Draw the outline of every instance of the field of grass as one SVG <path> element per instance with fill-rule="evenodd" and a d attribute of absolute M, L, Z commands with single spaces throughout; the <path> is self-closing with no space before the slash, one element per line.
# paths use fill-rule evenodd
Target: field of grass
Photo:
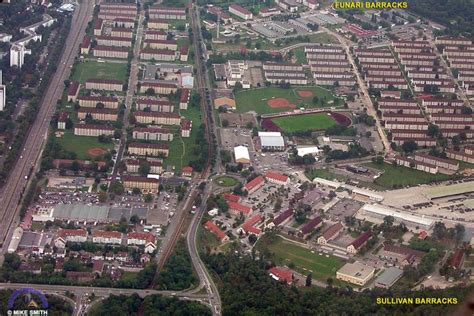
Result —
<path fill-rule="evenodd" d="M 258 246 L 267 248 L 271 254 L 272 259 L 279 265 L 287 265 L 294 264 L 295 270 L 305 275 L 312 273 L 312 278 L 325 282 L 330 277 L 334 278 L 336 272 L 344 263 L 339 259 L 332 256 L 326 257 L 326 254 L 320 255 L 317 252 L 313 253 L 307 249 L 290 242 L 286 241 L 280 237 L 275 237 L 274 241 L 270 243 L 268 239 L 262 238 L 259 242 Z"/>
<path fill-rule="evenodd" d="M 219 240 L 213 234 L 207 230 L 201 225 L 199 225 L 199 227 L 197 231 L 197 241 L 198 249 L 200 253 L 206 253 L 208 249 L 214 250 L 218 248 L 220 244 Z M 204 219 L 203 224 L 205 221 Z"/>
<path fill-rule="evenodd" d="M 343 181 L 347 180 L 347 177 L 342 176 L 334 173 L 331 171 L 327 169 L 312 169 L 307 172 L 305 172 L 306 177 L 312 181 L 312 180 L 316 178 L 320 178 L 328 180 L 332 180 L 337 179 Z"/>
<path fill-rule="evenodd" d="M 189 162 L 194 158 L 193 155 L 192 150 L 196 145 L 195 143 L 198 131 L 198 129 L 202 124 L 200 116 L 200 108 L 190 107 L 189 106 L 188 110 L 181 110 L 180 112 L 182 116 L 184 116 L 192 121 L 192 125 L 191 136 L 188 138 L 181 138 L 181 134 L 175 135 L 172 142 L 168 143 L 170 147 L 169 155 L 164 161 L 164 165 L 170 165 L 174 166 L 176 171 L 182 170 L 182 167 L 188 166 Z"/>
<path fill-rule="evenodd" d="M 332 92 L 321 87 L 315 86 L 307 86 L 288 89 L 277 87 L 269 87 L 256 89 L 244 90 L 240 91 L 235 95 L 238 112 L 243 113 L 251 111 L 255 111 L 259 114 L 276 113 L 290 110 L 287 108 L 272 108 L 268 106 L 267 101 L 273 98 L 286 98 L 290 103 L 299 107 L 314 108 L 322 106 L 313 104 L 313 97 L 316 96 L 324 103 L 322 104 L 330 107 L 342 104 L 342 100 L 335 98 Z M 307 97 L 302 97 L 297 94 L 297 91 L 303 91 L 301 90 L 313 92 L 313 96 Z"/>
<path fill-rule="evenodd" d="M 271 120 L 285 132 L 285 133 L 300 132 L 311 130 L 323 130 L 338 124 L 331 116 L 326 113 L 318 113 L 314 114 L 311 114 L 294 116 L 280 117 Z"/>
<path fill-rule="evenodd" d="M 76 80 L 82 83 L 89 79 L 100 79 L 119 80 L 125 82 L 127 78 L 127 65 L 124 63 L 107 63 L 105 62 L 101 63 L 94 61 L 86 61 L 84 62 L 80 62 L 75 65 L 73 72 L 71 76 L 71 80 Z"/>
<path fill-rule="evenodd" d="M 227 176 L 222 176 L 217 178 L 216 177 L 215 181 L 219 186 L 228 187 L 234 186 L 235 185 L 238 183 L 238 180 L 233 177 Z"/>
<path fill-rule="evenodd" d="M 305 64 L 307 63 L 307 59 L 304 51 L 304 47 L 300 47 L 293 50 L 291 51 L 293 52 L 296 59 L 296 63 L 301 64 Z"/>
<path fill-rule="evenodd" d="M 309 35 L 310 41 L 312 43 L 334 44 L 335 44 L 339 43 L 338 42 L 337 38 L 327 33 L 319 33 L 315 34 Z"/>
<path fill-rule="evenodd" d="M 440 174 L 432 174 L 420 171 L 406 167 L 402 166 L 394 166 L 391 164 L 385 163 L 381 165 L 374 163 L 366 163 L 365 166 L 383 171 L 385 172 L 379 177 L 375 181 L 375 183 L 385 188 L 390 189 L 395 187 L 406 186 L 412 186 L 420 184 L 424 184 L 436 181 L 442 181 L 447 180 L 450 178 L 448 175 Z"/>
<path fill-rule="evenodd" d="M 77 159 L 88 159 L 95 158 L 88 155 L 87 151 L 91 148 L 101 148 L 106 150 L 110 150 L 114 148 L 114 143 L 105 144 L 99 142 L 97 137 L 78 136 L 74 135 L 73 130 L 67 130 L 62 137 L 56 139 L 59 144 L 60 144 L 63 149 L 69 151 L 77 153 Z"/>

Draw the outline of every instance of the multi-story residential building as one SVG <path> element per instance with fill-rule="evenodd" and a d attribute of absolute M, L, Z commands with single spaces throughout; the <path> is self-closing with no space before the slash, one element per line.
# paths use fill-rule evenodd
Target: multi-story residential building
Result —
<path fill-rule="evenodd" d="M 120 58 L 124 59 L 128 58 L 129 54 L 129 49 L 120 47 L 102 46 L 98 46 L 94 47 L 93 52 L 94 57 Z"/>
<path fill-rule="evenodd" d="M 118 111 L 113 109 L 109 109 L 103 108 L 105 109 L 97 108 L 80 108 L 77 112 L 78 117 L 80 120 L 84 120 L 89 114 L 93 120 L 108 121 L 117 121 L 118 117 Z"/>
<path fill-rule="evenodd" d="M 77 81 L 71 81 L 69 86 L 68 89 L 67 98 L 68 102 L 76 102 L 79 93 L 80 87 L 80 83 Z"/>
<path fill-rule="evenodd" d="M 155 29 L 166 30 L 170 27 L 169 26 L 168 20 L 162 19 L 149 19 L 147 22 L 147 28 L 150 29 Z"/>
<path fill-rule="evenodd" d="M 438 157 L 431 156 L 423 153 L 416 153 L 413 160 L 426 163 L 434 165 L 440 168 L 446 169 L 448 170 L 457 171 L 459 168 L 459 163 L 451 160 Z"/>
<path fill-rule="evenodd" d="M 435 165 L 427 163 L 404 157 L 398 156 L 395 158 L 397 164 L 405 167 L 412 168 L 416 169 L 417 170 L 429 173 L 434 174 L 438 173 L 438 167 Z"/>
<path fill-rule="evenodd" d="M 153 234 L 149 233 L 143 233 L 133 232 L 127 234 L 127 245 L 130 245 L 145 246 L 145 252 L 150 253 L 154 252 L 156 249 L 156 238 Z"/>
<path fill-rule="evenodd" d="M 127 38 L 120 37 L 104 36 L 100 35 L 102 36 L 96 36 L 97 45 L 102 46 L 125 47 L 131 47 L 132 43 L 131 39 Z M 128 55 L 128 50 L 127 53 Z"/>
<path fill-rule="evenodd" d="M 100 36 L 102 34 L 102 30 L 104 26 L 104 23 L 102 19 L 99 18 L 94 20 L 93 33 L 96 36 Z"/>
<path fill-rule="evenodd" d="M 177 84 L 173 83 L 169 83 L 152 81 L 141 81 L 140 84 L 140 93 L 145 93 L 148 89 L 152 89 L 156 94 L 165 95 L 166 95 L 177 92 L 178 88 Z"/>
<path fill-rule="evenodd" d="M 133 142 L 128 145 L 128 152 L 130 155 L 147 156 L 153 156 L 158 157 L 163 156 L 167 157 L 169 153 L 169 145 L 165 144 L 143 143 L 142 143 Z"/>
<path fill-rule="evenodd" d="M 158 141 L 172 141 L 173 139 L 173 131 L 169 129 L 159 128 L 143 128 L 139 127 L 133 129 L 132 134 L 133 139 L 145 140 Z"/>
<path fill-rule="evenodd" d="M 356 253 L 364 246 L 371 237 L 372 236 L 372 232 L 370 231 L 366 231 L 359 235 L 347 248 L 347 252 L 355 254 Z"/>
<path fill-rule="evenodd" d="M 289 184 L 290 180 L 288 176 L 275 172 L 271 171 L 267 171 L 264 176 L 265 178 L 268 182 L 280 185 L 285 185 Z"/>
<path fill-rule="evenodd" d="M 88 79 L 85 84 L 86 89 L 96 90 L 117 91 L 123 91 L 123 82 L 118 80 L 98 79 Z"/>
<path fill-rule="evenodd" d="M 155 178 L 150 178 L 139 176 L 123 176 L 122 178 L 122 182 L 125 189 L 129 189 L 130 190 L 136 188 L 146 192 L 158 192 L 159 186 L 159 180 Z"/>
<path fill-rule="evenodd" d="M 298 64 L 289 63 L 271 62 L 265 62 L 263 65 L 263 70 L 266 71 L 277 71 L 281 72 L 286 71 L 296 71 L 300 72 L 304 71 L 303 66 Z"/>
<path fill-rule="evenodd" d="M 145 39 L 144 42 L 144 46 L 149 48 L 158 50 L 159 49 L 171 50 L 173 51 L 177 50 L 177 41 L 173 40 L 169 40 L 163 39 L 165 40 L 157 39 Z"/>
<path fill-rule="evenodd" d="M 181 122 L 181 136 L 186 138 L 189 137 L 190 137 L 191 133 L 192 125 L 192 121 L 188 119 L 183 119 Z"/>
<path fill-rule="evenodd" d="M 122 233 L 120 232 L 115 231 L 95 230 L 92 234 L 92 239 L 93 243 L 108 244 L 121 244 L 122 242 Z"/>
<path fill-rule="evenodd" d="M 61 229 L 58 233 L 56 238 L 54 242 L 56 247 L 60 248 L 64 248 L 67 242 L 71 242 L 78 243 L 86 242 L 88 234 L 86 230 L 82 229 Z"/>
<path fill-rule="evenodd" d="M 82 42 L 81 41 L 80 48 L 80 54 L 86 55 L 89 54 L 90 49 L 91 45 L 91 38 L 87 35 L 85 35 Z"/>
<path fill-rule="evenodd" d="M 113 109 L 117 109 L 119 105 L 119 101 L 116 97 L 102 96 L 79 96 L 77 99 L 79 103 L 79 106 L 82 107 L 94 108 L 100 103 L 104 105 L 104 108 Z"/>
<path fill-rule="evenodd" d="M 337 222 L 337 223 L 331 226 L 327 229 L 326 229 L 322 235 L 318 237 L 317 242 L 318 244 L 322 244 L 324 245 L 328 243 L 330 241 L 334 239 L 342 232 L 344 227 L 343 226 L 340 222 Z"/>
<path fill-rule="evenodd" d="M 110 36 L 115 37 L 127 38 L 132 39 L 133 37 L 133 31 L 128 28 L 111 28 Z"/>
<path fill-rule="evenodd" d="M 228 9 L 230 13 L 231 13 L 245 20 L 249 20 L 253 18 L 253 14 L 250 11 L 243 7 L 237 4 L 231 4 Z"/>
<path fill-rule="evenodd" d="M 123 17 L 118 17 L 113 20 L 113 26 L 116 28 L 134 28 L 135 24 L 135 19 L 131 18 Z"/>
<path fill-rule="evenodd" d="M 174 107 L 169 101 L 165 100 L 161 100 L 143 97 L 141 97 L 136 100 L 136 106 L 137 110 L 143 111 L 147 109 L 153 112 L 174 112 Z"/>
<path fill-rule="evenodd" d="M 182 89 L 181 91 L 179 107 L 180 107 L 180 110 L 187 110 L 189 101 L 190 93 L 189 89 Z"/>
<path fill-rule="evenodd" d="M 96 137 L 100 135 L 113 135 L 115 130 L 114 127 L 108 125 L 86 124 L 76 124 L 74 127 L 74 135 L 79 136 L 92 136 Z"/>
<path fill-rule="evenodd" d="M 167 125 L 180 125 L 181 121 L 180 115 L 176 113 L 158 112 L 152 112 L 136 111 L 134 115 L 138 123 L 147 124 L 162 125 L 160 124 Z"/>
<path fill-rule="evenodd" d="M 132 159 L 128 159 L 127 161 L 126 159 L 126 164 L 127 172 L 130 173 L 138 173 L 141 163 L 143 160 Z M 163 171 L 162 161 L 148 160 L 144 160 L 150 167 L 150 173 L 153 174 L 161 174 Z"/>
<path fill-rule="evenodd" d="M 174 61 L 176 58 L 176 52 L 171 50 L 165 49 L 161 49 L 145 48 L 141 50 L 140 55 L 140 59 L 146 60 L 167 61 Z"/>
<path fill-rule="evenodd" d="M 186 18 L 186 13 L 185 8 L 171 7 L 166 7 L 159 5 L 154 5 L 150 7 L 149 6 L 148 12 L 150 19 L 157 19 L 178 20 L 185 20 Z"/>
<path fill-rule="evenodd" d="M 159 30 L 146 30 L 145 33 L 145 40 L 166 40 L 168 35 L 169 34 L 165 31 Z"/>

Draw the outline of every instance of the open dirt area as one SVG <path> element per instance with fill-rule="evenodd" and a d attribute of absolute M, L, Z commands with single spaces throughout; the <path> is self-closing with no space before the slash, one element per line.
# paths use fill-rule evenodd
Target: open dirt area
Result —
<path fill-rule="evenodd" d="M 94 147 L 96 148 L 91 148 L 87 151 L 88 155 L 95 157 L 101 156 L 105 154 L 107 151 L 101 148 L 100 148 Z"/>
<path fill-rule="evenodd" d="M 296 108 L 296 106 L 295 105 L 290 103 L 290 101 L 284 98 L 273 98 L 275 99 L 268 100 L 267 103 L 269 107 L 274 108 Z"/>

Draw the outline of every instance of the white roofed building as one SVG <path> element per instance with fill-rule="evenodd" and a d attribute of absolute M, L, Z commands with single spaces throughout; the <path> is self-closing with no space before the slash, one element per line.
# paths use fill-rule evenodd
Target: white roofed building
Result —
<path fill-rule="evenodd" d="M 238 147 L 234 147 L 234 152 L 235 162 L 238 163 L 246 164 L 250 164 L 250 157 L 249 152 L 247 147 L 243 146 L 236 146 Z"/>
<path fill-rule="evenodd" d="M 394 209 L 374 204 L 365 204 L 361 209 L 361 215 L 366 214 L 364 215 L 375 216 L 383 218 L 387 216 L 391 216 L 396 220 L 394 221 L 403 222 L 407 225 L 416 226 L 420 226 L 424 228 L 430 228 L 434 224 L 434 220 L 420 216 L 414 215 Z"/>

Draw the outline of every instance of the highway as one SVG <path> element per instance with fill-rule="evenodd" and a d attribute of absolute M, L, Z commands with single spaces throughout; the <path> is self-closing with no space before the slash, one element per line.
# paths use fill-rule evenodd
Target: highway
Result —
<path fill-rule="evenodd" d="M 94 0 L 83 0 L 77 8 L 73 15 L 71 23 L 71 29 L 67 38 L 56 72 L 51 80 L 45 95 L 41 103 L 39 111 L 26 139 L 21 155 L 10 174 L 5 184 L 0 201 L 0 216 L 1 220 L 0 229 L 0 240 L 2 243 L 2 253 L 6 252 L 9 244 L 5 242 L 11 234 L 18 221 L 19 201 L 29 181 L 28 177 L 33 166 L 35 172 L 40 164 L 40 160 L 42 149 L 47 139 L 49 124 L 57 102 L 61 97 L 64 87 L 63 82 L 70 76 L 70 70 L 79 51 L 79 46 L 84 36 L 86 27 L 92 16 L 94 3 Z"/>

